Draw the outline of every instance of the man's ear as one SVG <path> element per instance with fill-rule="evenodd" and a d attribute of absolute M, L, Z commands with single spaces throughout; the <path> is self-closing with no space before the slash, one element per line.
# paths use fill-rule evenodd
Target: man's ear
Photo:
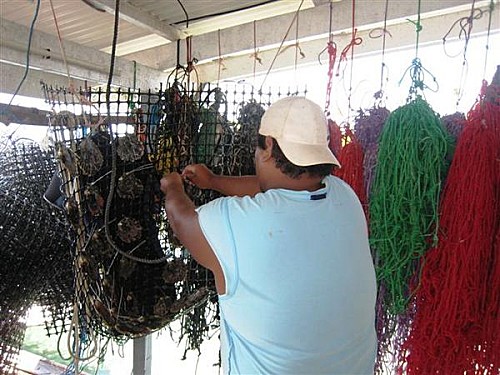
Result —
<path fill-rule="evenodd" d="M 266 148 L 261 151 L 262 160 L 265 161 L 271 158 L 272 156 L 272 149 L 274 145 L 273 138 L 269 136 L 266 136 L 265 139 L 265 144 Z"/>

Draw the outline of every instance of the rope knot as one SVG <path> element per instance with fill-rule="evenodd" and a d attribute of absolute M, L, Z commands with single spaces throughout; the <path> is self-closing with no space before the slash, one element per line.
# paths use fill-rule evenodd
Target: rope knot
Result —
<path fill-rule="evenodd" d="M 416 29 L 417 34 L 418 33 L 422 31 L 423 27 L 421 23 L 419 22 L 421 21 L 414 21 L 410 19 L 407 19 L 407 21 L 408 21 L 414 25 Z"/>
<path fill-rule="evenodd" d="M 341 53 L 340 56 L 337 68 L 336 76 L 339 76 L 340 72 L 340 66 L 342 62 L 347 60 L 347 54 L 352 48 L 352 53 L 354 49 L 354 46 L 359 45 L 360 45 L 363 41 L 361 37 L 356 37 L 357 30 L 356 27 L 353 31 L 351 40 L 350 41 L 344 48 Z"/>

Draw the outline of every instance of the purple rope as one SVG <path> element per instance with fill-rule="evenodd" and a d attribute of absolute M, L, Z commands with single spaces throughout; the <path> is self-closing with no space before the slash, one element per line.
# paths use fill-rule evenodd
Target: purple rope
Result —
<path fill-rule="evenodd" d="M 384 124 L 390 113 L 385 107 L 375 107 L 365 111 L 360 111 L 358 115 L 355 119 L 354 131 L 356 136 L 362 147 L 364 152 L 364 160 L 363 164 L 364 172 L 364 178 L 366 189 L 366 196 L 370 197 L 371 186 L 373 179 L 377 158 L 379 138 Z"/>
<path fill-rule="evenodd" d="M 444 126 L 448 132 L 454 139 L 456 141 L 459 137 L 461 133 L 466 122 L 466 118 L 464 114 L 459 112 L 454 112 L 456 113 L 441 117 L 441 122 Z"/>

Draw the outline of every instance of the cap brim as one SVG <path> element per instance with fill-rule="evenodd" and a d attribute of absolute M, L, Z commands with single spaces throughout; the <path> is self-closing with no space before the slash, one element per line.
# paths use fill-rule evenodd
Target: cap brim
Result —
<path fill-rule="evenodd" d="M 294 164 L 300 166 L 306 166 L 322 164 L 333 164 L 339 167 L 341 166 L 339 161 L 327 146 L 321 145 L 311 145 L 289 142 L 282 140 L 276 140 L 287 159 Z"/>

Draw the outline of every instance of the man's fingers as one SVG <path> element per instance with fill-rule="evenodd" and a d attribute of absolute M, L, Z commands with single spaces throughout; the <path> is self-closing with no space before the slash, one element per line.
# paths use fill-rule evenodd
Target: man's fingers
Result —
<path fill-rule="evenodd" d="M 188 180 L 188 181 L 192 179 L 193 178 L 195 174 L 191 171 L 184 169 L 184 172 L 183 170 L 182 175 L 183 179 Z"/>

